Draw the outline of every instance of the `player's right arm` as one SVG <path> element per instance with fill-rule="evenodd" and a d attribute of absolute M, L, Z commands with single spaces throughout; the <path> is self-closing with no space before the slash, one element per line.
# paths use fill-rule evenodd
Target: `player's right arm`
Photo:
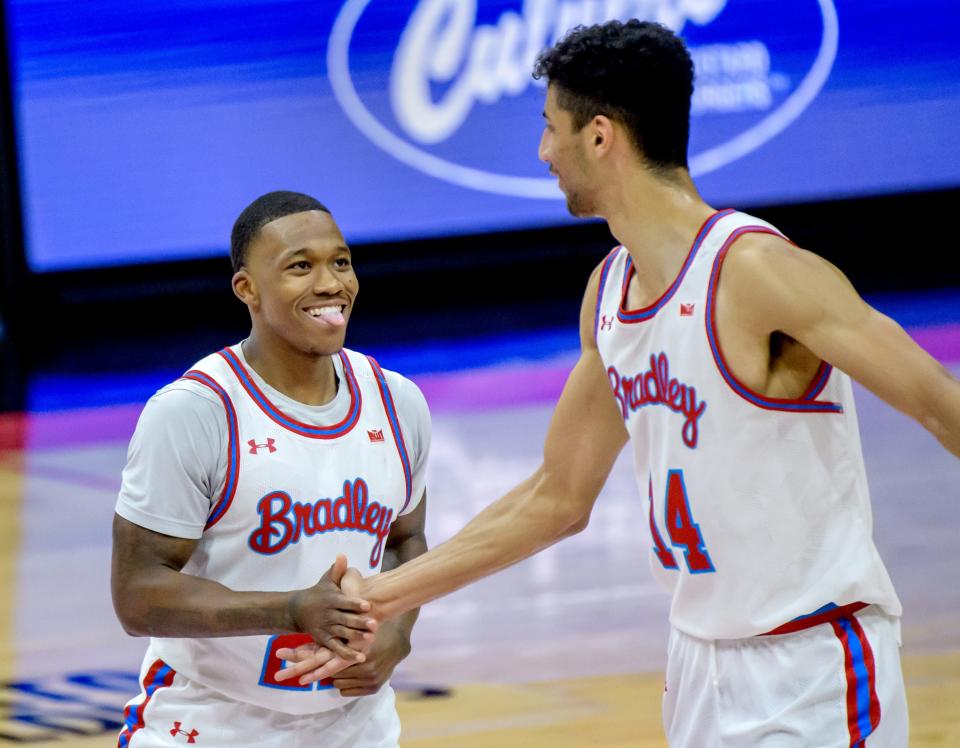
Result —
<path fill-rule="evenodd" d="M 524 559 L 587 526 L 594 503 L 628 437 L 623 420 L 610 391 L 609 381 L 596 344 L 594 326 L 599 269 L 592 274 L 582 303 L 580 317 L 581 354 L 565 386 L 550 423 L 541 466 L 529 478 L 481 512 L 453 538 L 395 570 L 365 579 L 362 596 L 373 605 L 371 613 L 378 620 L 394 617 Z"/>
<path fill-rule="evenodd" d="M 265 592 L 240 592 L 182 571 L 197 548 L 210 503 L 211 476 L 216 472 L 217 414 L 196 394 L 183 390 L 164 393 L 148 402 L 132 440 L 113 529 L 111 587 L 115 611 L 125 630 L 130 634 L 163 637 L 202 637 L 305 632 L 342 656 L 356 658 L 353 651 L 337 639 L 359 643 L 370 628 L 366 602 L 344 595 L 337 586 L 347 563 L 342 558 L 313 586 L 304 590 Z"/>
<path fill-rule="evenodd" d="M 543 462 L 533 475 L 483 510 L 454 537 L 396 569 L 363 579 L 352 569 L 344 576 L 344 584 L 373 605 L 369 614 L 379 622 L 393 618 L 520 561 L 586 527 L 595 502 L 628 436 L 622 417 L 611 394 L 608 376 L 597 349 L 594 327 L 599 268 L 592 275 L 581 306 L 580 321 L 581 355 L 566 383 L 550 423 L 544 447 Z M 301 685 L 333 676 L 344 666 L 323 652 L 306 647 L 285 653 L 289 665 L 281 672 L 284 678 L 298 678 Z"/>

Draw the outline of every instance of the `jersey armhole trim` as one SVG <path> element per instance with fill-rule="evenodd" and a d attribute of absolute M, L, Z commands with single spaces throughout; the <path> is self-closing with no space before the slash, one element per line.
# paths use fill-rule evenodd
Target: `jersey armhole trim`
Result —
<path fill-rule="evenodd" d="M 611 266 L 623 248 L 621 245 L 611 250 L 603 261 L 596 297 L 595 312 L 594 337 L 597 338 L 599 333 L 600 317 L 600 312 L 603 298 L 603 294 Z"/>
<path fill-rule="evenodd" d="M 823 360 L 811 382 L 799 398 L 772 398 L 764 396 L 752 390 L 737 379 L 727 363 L 720 347 L 716 327 L 715 309 L 716 295 L 723 262 L 730 248 L 739 237 L 747 233 L 762 233 L 782 237 L 777 231 L 761 225 L 741 226 L 732 232 L 717 253 L 711 273 L 707 296 L 706 312 L 704 317 L 707 337 L 714 360 L 723 379 L 734 392 L 748 402 L 762 409 L 798 413 L 826 413 L 843 414 L 843 406 L 837 402 L 819 401 L 814 399 L 823 391 L 832 372 L 833 367 Z"/>
<path fill-rule="evenodd" d="M 235 495 L 238 481 L 240 457 L 237 416 L 232 401 L 224 389 L 208 375 L 198 370 L 189 370 L 182 378 L 200 383 L 211 389 L 220 399 L 224 407 L 228 429 L 228 462 L 224 487 L 220 497 L 210 511 L 204 530 L 210 529 L 224 516 L 229 509 Z"/>
<path fill-rule="evenodd" d="M 405 500 L 397 516 L 403 513 L 409 504 L 412 496 L 412 470 L 403 434 L 392 395 L 382 370 L 376 360 L 370 356 L 366 356 L 374 375 L 398 452 L 405 480 Z"/>

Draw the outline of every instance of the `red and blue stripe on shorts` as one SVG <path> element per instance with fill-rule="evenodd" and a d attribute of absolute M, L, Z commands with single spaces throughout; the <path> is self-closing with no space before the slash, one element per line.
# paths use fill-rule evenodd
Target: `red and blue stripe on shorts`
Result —
<path fill-rule="evenodd" d="M 789 634 L 829 622 L 842 647 L 844 655 L 844 672 L 846 684 L 847 727 L 850 739 L 850 748 L 864 748 L 866 738 L 876 730 L 881 718 L 881 710 L 876 689 L 876 667 L 872 649 L 861 625 L 854 613 L 868 606 L 865 602 L 857 602 L 841 606 L 830 603 L 809 614 L 801 616 L 764 634 L 765 636 Z"/>
<path fill-rule="evenodd" d="M 850 615 L 838 618 L 830 622 L 836 635 L 840 641 L 844 652 L 846 685 L 847 717 L 851 748 L 863 748 L 867 737 L 872 734 L 879 724 L 881 716 L 881 710 L 876 689 L 876 667 L 872 649 L 861 625 L 855 616 Z"/>
<path fill-rule="evenodd" d="M 124 728 L 118 739 L 118 748 L 129 748 L 131 737 L 145 726 L 144 712 L 157 690 L 171 685 L 176 674 L 174 670 L 159 658 L 152 664 L 143 680 L 142 685 L 145 696 L 144 700 L 138 704 L 131 704 L 124 710 Z"/>

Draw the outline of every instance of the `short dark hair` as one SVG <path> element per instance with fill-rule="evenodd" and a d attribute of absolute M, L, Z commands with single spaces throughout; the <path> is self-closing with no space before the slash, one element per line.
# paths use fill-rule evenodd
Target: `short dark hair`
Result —
<path fill-rule="evenodd" d="M 578 26 L 552 47 L 541 53 L 535 63 L 533 77 L 538 80 L 544 77 L 555 86 L 558 105 L 572 114 L 575 129 L 580 130 L 598 113 L 619 121 L 628 129 L 639 152 L 651 166 L 664 168 L 687 167 L 690 107 L 693 90 L 693 62 L 683 41 L 662 24 L 634 20 L 625 23 L 614 21 L 588 27 Z"/>
<path fill-rule="evenodd" d="M 263 226 L 277 219 L 288 215 L 315 210 L 330 213 L 327 207 L 314 198 L 305 194 L 291 191 L 273 191 L 257 198 L 244 209 L 234 223 L 231 234 L 231 260 L 234 273 L 239 271 L 244 265 L 248 248 Z"/>

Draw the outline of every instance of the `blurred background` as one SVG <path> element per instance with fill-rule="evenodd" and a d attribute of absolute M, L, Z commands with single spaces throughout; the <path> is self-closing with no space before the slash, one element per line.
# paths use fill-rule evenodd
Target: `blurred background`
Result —
<path fill-rule="evenodd" d="M 614 243 L 603 224 L 573 220 L 538 154 L 544 91 L 529 75 L 535 55 L 575 25 L 636 16 L 666 23 L 687 39 L 697 67 L 691 134 L 690 170 L 709 204 L 751 211 L 838 265 L 873 304 L 898 320 L 935 356 L 955 370 L 960 359 L 960 274 L 955 227 L 960 186 L 960 18 L 955 0 L 142 0 L 4 0 L 0 5 L 0 529 L 0 742 L 101 740 L 115 729 L 117 706 L 131 695 L 143 642 L 127 639 L 114 621 L 106 587 L 109 523 L 128 440 L 144 400 L 203 356 L 245 337 L 250 320 L 230 291 L 229 232 L 236 215 L 254 198 L 275 188 L 308 192 L 329 206 L 351 246 L 362 288 L 347 342 L 418 382 L 432 406 L 436 432 L 431 475 L 430 540 L 438 543 L 535 466 L 550 410 L 576 354 L 578 305 L 588 274 Z M 447 706 L 407 704 L 414 745 L 510 745 L 548 737 L 551 745 L 638 745 L 645 729 L 660 746 L 656 680 L 666 636 L 666 599 L 650 589 L 645 536 L 628 528 L 644 519 L 628 464 L 619 465 L 586 534 L 442 604 L 417 627 L 422 646 L 397 674 L 411 698 L 437 692 Z M 940 664 L 924 683 L 958 683 L 960 594 L 930 580 L 956 578 L 957 463 L 917 427 L 857 390 L 881 548 L 904 598 L 922 612 L 905 623 L 905 651 Z M 921 700 L 936 715 L 925 745 L 960 745 L 957 712 L 926 691 Z M 599 624 L 602 633 L 573 664 L 567 658 Z M 639 694 L 623 709 L 597 693 Z M 621 737 L 602 738 L 598 722 L 623 726 Z M 593 611 L 609 605 L 616 615 L 597 625 Z M 502 606 L 501 628 L 480 612 Z M 508 693 L 506 683 L 540 684 Z"/>

